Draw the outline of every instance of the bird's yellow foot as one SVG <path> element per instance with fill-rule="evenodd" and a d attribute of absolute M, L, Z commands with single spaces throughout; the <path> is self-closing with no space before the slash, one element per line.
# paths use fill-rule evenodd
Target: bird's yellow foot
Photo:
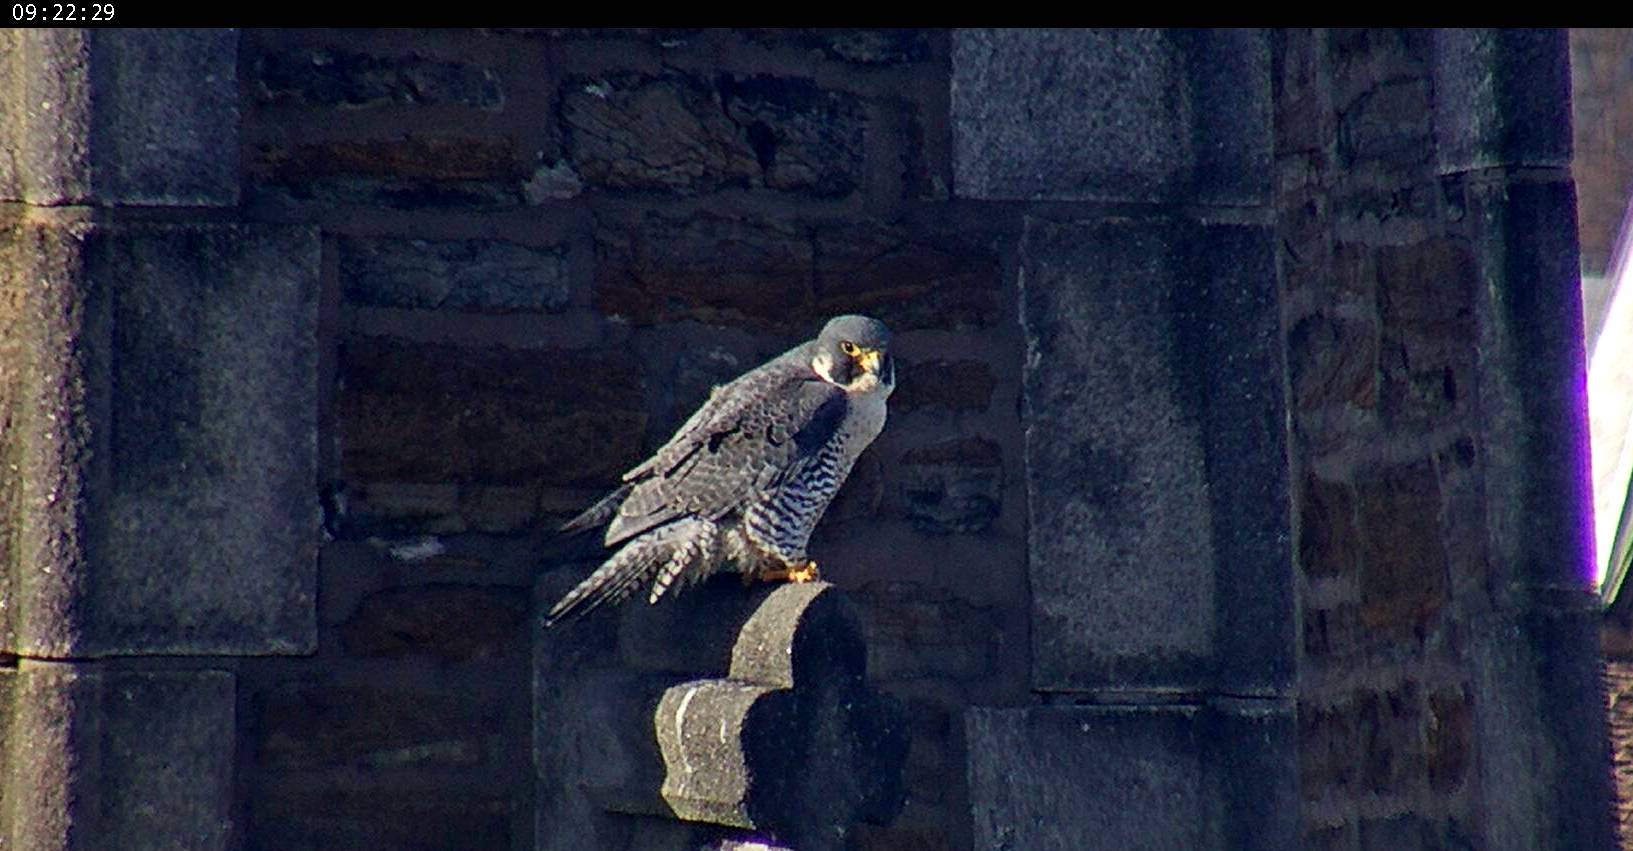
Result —
<path fill-rule="evenodd" d="M 808 560 L 801 567 L 787 571 L 787 581 L 795 583 L 806 583 L 816 581 L 820 578 L 820 574 L 817 563 L 813 560 Z"/>
<path fill-rule="evenodd" d="M 817 563 L 813 560 L 809 560 L 800 566 L 794 568 L 784 567 L 764 570 L 757 574 L 756 578 L 765 581 L 784 581 L 794 583 L 806 583 L 818 580 L 820 575 Z M 743 578 L 746 585 L 751 581 L 746 573 Z"/>

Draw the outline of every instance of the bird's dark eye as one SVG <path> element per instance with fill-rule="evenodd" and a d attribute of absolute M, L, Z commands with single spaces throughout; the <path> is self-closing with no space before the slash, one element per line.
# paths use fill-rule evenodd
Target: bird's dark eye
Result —
<path fill-rule="evenodd" d="M 843 341 L 841 344 L 841 348 L 844 353 L 849 356 L 854 356 L 858 354 L 859 349 L 854 343 L 847 341 Z"/>

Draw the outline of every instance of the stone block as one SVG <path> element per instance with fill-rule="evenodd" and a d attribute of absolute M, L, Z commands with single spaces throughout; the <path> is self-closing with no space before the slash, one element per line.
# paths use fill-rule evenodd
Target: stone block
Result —
<path fill-rule="evenodd" d="M 8 68 L 0 74 L 12 82 L 0 100 L 1 149 L 12 173 L 0 187 L 6 197 L 41 205 L 60 205 L 231 206 L 238 202 L 239 174 L 237 56 L 238 32 L 230 30 L 139 29 L 40 30 L 9 33 L 0 60 Z"/>
<path fill-rule="evenodd" d="M 525 644 L 526 594 L 521 590 L 503 586 L 426 583 L 387 589 L 366 597 L 337 629 L 346 652 L 354 656 L 388 658 L 418 657 L 447 662 L 492 661 L 517 654 Z"/>
<path fill-rule="evenodd" d="M 856 851 L 936 851 L 949 848 L 959 847 L 957 843 L 967 836 L 968 828 L 951 820 L 936 819 L 932 822 L 912 825 L 900 824 L 885 828 L 864 827 L 858 831 L 857 839 L 853 847 Z"/>
<path fill-rule="evenodd" d="M 534 531 L 563 522 L 584 508 L 590 493 L 553 490 L 549 505 L 541 503 L 542 487 L 441 483 L 368 482 L 354 488 L 345 483 L 325 496 L 325 529 L 332 536 L 345 539 L 388 538 L 451 535 L 473 532 L 507 534 Z M 409 552 L 394 557 L 409 561 L 431 558 Z M 433 563 L 446 563 L 447 559 L 435 558 Z"/>
<path fill-rule="evenodd" d="M 1174 201 L 1232 205 L 1263 204 L 1270 194 L 1272 157 L 1270 51 L 1266 35 L 1255 31 L 1223 31 L 963 29 L 953 33 L 951 97 L 954 191 L 961 197 L 996 200 Z"/>
<path fill-rule="evenodd" d="M 1293 709 L 1276 701 L 1239 701 L 1227 706 L 1054 706 L 1013 709 L 972 708 L 965 715 L 975 847 L 1033 851 L 1082 849 L 1086 843 L 1108 848 L 1273 849 L 1296 847 L 1299 823 Z"/>
<path fill-rule="evenodd" d="M 365 107 L 386 104 L 455 104 L 494 112 L 504 107 L 504 94 L 498 75 L 492 68 L 481 64 L 437 60 L 416 54 L 387 56 L 337 49 L 275 49 L 255 57 L 250 76 L 262 101 L 288 101 L 317 106 Z"/>
<path fill-rule="evenodd" d="M 305 182 L 295 178 L 290 182 L 262 181 L 252 172 L 253 179 L 246 183 L 247 202 L 282 216 L 310 219 L 336 207 L 368 207 L 391 210 L 451 209 L 493 211 L 520 206 L 527 196 L 528 184 L 524 181 L 495 178 L 491 180 L 377 177 L 336 177 Z"/>
<path fill-rule="evenodd" d="M 1616 816 L 1618 836 L 1625 841 L 1633 830 L 1633 805 L 1629 793 L 1633 778 L 1633 665 L 1625 656 L 1625 637 L 1620 637 L 1617 643 L 1623 645 L 1615 651 L 1606 650 L 1605 673 L 1608 704 L 1608 725 L 1612 750 L 1614 776 L 1617 794 Z M 1615 630 L 1625 636 L 1619 625 Z"/>
<path fill-rule="evenodd" d="M 868 667 L 873 676 L 882 681 L 917 679 L 973 680 L 990 674 L 999 655 L 1000 631 L 994 611 L 953 597 L 943 590 L 905 582 L 883 582 L 870 585 L 859 596 L 868 629 Z M 912 709 L 913 718 L 922 720 L 937 713 L 933 708 L 920 706 Z M 925 737 L 915 735 L 915 745 Z"/>
<path fill-rule="evenodd" d="M 1402 245 L 1379 246 L 1375 250 L 1371 269 L 1376 276 L 1374 292 L 1380 321 L 1385 331 L 1401 335 L 1465 338 L 1473 332 L 1472 306 L 1478 284 L 1472 251 L 1466 240 L 1438 237 Z"/>
<path fill-rule="evenodd" d="M 229 672 L 213 670 L 165 671 L 106 670 L 95 663 L 48 663 L 25 659 L 0 673 L 3 731 L 0 735 L 0 767 L 7 801 L 0 829 L 6 847 L 27 851 L 57 851 L 61 849 L 226 849 L 231 847 L 235 724 L 235 679 Z"/>
<path fill-rule="evenodd" d="M 563 27 L 559 28 L 495 28 L 487 32 L 513 34 L 554 41 L 622 41 L 653 47 L 673 48 L 704 39 L 707 33 L 705 28 L 591 27 Z"/>
<path fill-rule="evenodd" d="M 422 344 L 394 338 L 357 336 L 345 341 L 341 354 L 341 389 L 337 403 L 343 476 L 351 482 L 532 484 L 543 483 L 602 487 L 639 461 L 646 424 L 639 367 L 628 353 Z"/>
<path fill-rule="evenodd" d="M 519 184 L 532 176 L 509 142 L 480 138 L 439 135 L 414 135 L 390 140 L 342 139 L 286 145 L 264 144 L 258 147 L 249 168 L 250 176 L 261 182 L 302 185 L 321 181 L 347 179 L 415 180 L 439 182 L 488 181 Z"/>
<path fill-rule="evenodd" d="M 899 384 L 890 399 L 891 412 L 909 411 L 927 408 L 953 412 L 979 412 L 987 409 L 997 384 L 997 379 L 990 365 L 979 360 L 938 360 L 910 362 L 898 359 Z"/>
<path fill-rule="evenodd" d="M 851 28 L 768 28 L 738 30 L 747 40 L 771 47 L 790 47 L 819 52 L 824 57 L 870 67 L 892 66 L 923 62 L 931 56 L 931 33 L 921 29 Z"/>
<path fill-rule="evenodd" d="M 1275 118 L 1276 154 L 1315 153 L 1323 150 L 1332 138 L 1334 113 L 1331 102 L 1332 89 L 1330 75 L 1326 66 L 1328 56 L 1325 31 L 1304 28 L 1274 29 L 1270 34 L 1273 58 L 1272 66 L 1279 74 L 1273 79 Z"/>
<path fill-rule="evenodd" d="M 1191 689 L 1217 686 L 1241 694 L 1289 687 L 1294 664 L 1293 589 L 1282 350 L 1271 234 L 1257 227 L 1127 219 L 1089 223 L 1028 222 L 1021 258 L 1021 317 L 1026 340 L 1023 393 L 1033 624 L 1033 687 L 1047 692 L 1142 685 Z"/>
<path fill-rule="evenodd" d="M 1306 790 L 1322 790 L 1315 794 L 1350 798 L 1366 796 L 1401 797 L 1423 794 L 1426 785 L 1438 792 L 1454 790 L 1466 779 L 1468 766 L 1469 708 L 1454 686 L 1433 692 L 1408 678 L 1385 686 L 1358 686 L 1325 704 L 1302 704 L 1299 710 L 1301 783 Z"/>
<path fill-rule="evenodd" d="M 660 78 L 628 74 L 608 79 L 571 78 L 564 82 L 559 97 L 566 152 L 575 170 L 588 184 L 617 189 L 637 189 L 699 192 L 727 185 L 747 185 L 760 175 L 759 163 L 742 129 L 726 114 L 718 92 L 704 80 L 677 75 Z"/>
<path fill-rule="evenodd" d="M 476 486 L 463 487 L 460 499 L 459 515 L 473 530 L 495 534 L 502 534 L 528 531 L 539 528 L 540 501 L 538 489 L 533 487 Z"/>
<path fill-rule="evenodd" d="M 796 222 L 697 214 L 683 219 L 652 214 L 634 221 L 605 218 L 598 224 L 595 304 L 600 310 L 643 325 L 689 319 L 708 324 L 749 324 L 804 333 L 835 315 L 859 312 L 875 316 L 898 331 L 926 328 L 986 328 L 998 323 L 1003 283 L 1001 259 L 994 241 L 978 233 L 944 232 L 929 238 L 881 222 L 810 227 Z"/>
<path fill-rule="evenodd" d="M 1467 687 L 1451 686 L 1437 690 L 1428 696 L 1428 723 L 1426 727 L 1426 769 L 1429 785 L 1436 793 L 1447 794 L 1457 791 L 1472 776 L 1476 752 L 1474 736 L 1474 707 L 1472 694 Z"/>
<path fill-rule="evenodd" d="M 1410 46 L 1394 44 L 1388 46 L 1368 44 L 1354 49 L 1372 52 L 1381 58 L 1373 60 L 1396 74 L 1388 76 L 1369 67 L 1364 71 L 1353 71 L 1337 86 L 1346 96 L 1335 107 L 1334 128 L 1337 165 L 1349 171 L 1384 170 L 1395 173 L 1428 167 L 1433 155 L 1433 131 L 1434 102 L 1430 78 L 1411 59 Z M 1351 48 L 1344 44 L 1338 51 Z"/>
<path fill-rule="evenodd" d="M 27 134 L 22 128 L 22 115 L 26 113 L 26 103 L 14 94 L 23 90 L 23 79 L 27 78 L 26 65 L 22 58 L 26 34 L 23 29 L 7 29 L 0 32 L 0 73 L 0 92 L 5 92 L 8 96 L 0 96 L 0 125 L 7 128 L 0 140 L 0 150 L 8 154 L 0 157 L 0 199 L 14 200 L 23 198 L 27 174 L 19 171 L 22 150 L 28 143 Z"/>
<path fill-rule="evenodd" d="M 310 851 L 314 849 L 390 848 L 399 851 L 459 851 L 513 848 L 522 843 L 514 814 L 515 805 L 508 795 L 456 785 L 430 790 L 412 788 L 316 789 L 301 783 L 294 782 L 263 792 L 249 802 L 247 835 L 252 837 L 256 851 Z"/>
<path fill-rule="evenodd" d="M 1352 487 L 1344 483 L 1327 481 L 1313 475 L 1307 476 L 1301 492 L 1299 550 L 1300 567 L 1311 577 L 1353 577 L 1360 573 L 1362 541 L 1356 510 L 1356 496 Z"/>
<path fill-rule="evenodd" d="M 1442 175 L 1496 166 L 1570 166 L 1572 148 L 1570 53 L 1566 29 L 1446 28 L 1434 32 L 1434 129 L 1437 167 Z"/>
<path fill-rule="evenodd" d="M 594 302 L 599 310 L 643 325 L 691 318 L 708 324 L 732 324 L 748 319 L 764 324 L 788 322 L 795 315 L 810 315 L 813 244 L 803 228 L 774 222 L 699 214 L 680 219 L 650 214 L 637 221 L 600 221 L 595 235 L 598 249 Z"/>
<path fill-rule="evenodd" d="M 1444 508 L 1440 485 L 1434 468 L 1426 461 L 1366 474 L 1356 482 L 1356 512 L 1360 561 L 1359 584 L 1362 621 L 1369 631 L 1406 640 L 1425 633 L 1425 625 L 1450 602 L 1449 575 L 1442 517 Z"/>
<path fill-rule="evenodd" d="M 320 517 L 316 491 L 316 352 L 318 239 L 311 231 L 247 226 L 118 226 L 18 224 L 4 233 L 0 344 L 13 368 L 0 373 L 0 396 L 12 426 L 0 440 L 0 451 L 17 474 L 0 500 L 10 524 L 4 574 L 6 650 L 26 655 L 79 657 L 126 653 L 235 654 L 310 652 L 315 643 L 315 569 Z"/>
<path fill-rule="evenodd" d="M 1376 328 L 1366 321 L 1315 314 L 1299 321 L 1288 334 L 1288 357 L 1294 404 L 1301 413 L 1319 411 L 1323 406 L 1334 403 L 1351 405 L 1359 409 L 1376 408 L 1378 389 L 1379 339 Z"/>
<path fill-rule="evenodd" d="M 563 82 L 559 97 L 567 158 L 587 184 L 600 187 L 695 194 L 733 186 L 800 191 L 819 197 L 844 197 L 860 186 L 864 165 L 865 110 L 853 95 L 819 88 L 813 80 L 763 75 L 741 78 L 724 75 L 714 80 L 672 72 L 659 76 L 626 73 L 597 78 L 573 77 Z"/>
<path fill-rule="evenodd" d="M 1386 427 L 1429 430 L 1470 407 L 1474 393 L 1474 349 L 1463 342 L 1475 337 L 1473 304 L 1479 284 L 1470 247 L 1464 239 L 1436 238 L 1376 249 L 1366 266 L 1375 275 L 1374 292 L 1381 322 L 1379 370 L 1380 394 L 1379 412 Z"/>
<path fill-rule="evenodd" d="M 412 532 L 431 534 L 457 534 L 468 530 L 460 515 L 460 487 L 453 483 L 419 483 L 369 482 L 359 487 L 347 487 L 339 492 L 339 498 L 330 500 L 332 506 L 326 518 L 331 534 L 341 537 L 353 538 L 376 534 L 401 534 Z"/>
<path fill-rule="evenodd" d="M 859 312 L 875 316 L 897 331 L 927 328 L 957 329 L 988 328 L 997 324 L 1001 315 L 1000 299 L 1003 289 L 1002 262 L 994 235 L 977 232 L 941 231 L 928 236 L 879 222 L 817 227 L 814 232 L 814 286 L 817 317 Z"/>
<path fill-rule="evenodd" d="M 941 699 L 910 699 L 906 701 L 912 725 L 913 740 L 909 751 L 907 769 L 910 799 L 916 804 L 928 805 L 922 809 L 915 807 L 892 825 L 907 835 L 916 834 L 915 825 L 921 830 L 928 815 L 932 823 L 938 821 L 936 814 L 956 799 L 968 797 L 961 784 L 949 783 L 949 778 L 957 778 L 962 772 L 963 754 L 954 738 L 962 736 L 962 720 L 966 702 L 962 697 L 948 696 Z M 871 644 L 877 628 L 870 625 L 870 671 L 873 663 Z"/>
<path fill-rule="evenodd" d="M 447 309 L 492 312 L 535 311 L 560 312 L 567 306 L 570 292 L 570 276 L 564 249 L 532 247 L 498 240 L 459 240 L 437 241 L 392 238 L 342 237 L 338 245 L 341 285 L 348 302 L 361 305 L 421 309 Z"/>
<path fill-rule="evenodd" d="M 1468 828 L 1453 819 L 1426 817 L 1411 812 L 1392 816 L 1362 819 L 1357 832 L 1360 848 L 1364 851 L 1431 851 L 1448 848 L 1472 847 L 1477 843 Z"/>
<path fill-rule="evenodd" d="M 358 768 L 368 769 L 478 766 L 488 763 L 489 741 L 504 734 L 503 707 L 491 703 L 483 704 L 467 696 L 356 684 L 338 685 L 315 682 L 285 682 L 268 688 L 253 698 L 252 757 L 257 771 L 271 772 Z"/>
<path fill-rule="evenodd" d="M 1004 479 L 1001 449 L 995 442 L 981 438 L 966 438 L 947 441 L 909 451 L 901 459 L 899 470 L 902 506 L 907 519 L 918 529 L 938 534 L 974 533 L 988 529 L 1001 513 Z"/>
<path fill-rule="evenodd" d="M 1307 607 L 1303 619 L 1303 647 L 1309 659 L 1325 659 L 1348 656 L 1366 648 L 1368 641 L 1368 631 L 1362 623 L 1358 603 L 1344 602 L 1328 607 Z"/>
<path fill-rule="evenodd" d="M 865 107 L 852 94 L 822 89 L 809 79 L 757 75 L 743 78 L 724 77 L 719 84 L 726 115 L 740 127 L 761 171 L 760 180 L 766 188 L 804 193 L 819 198 L 841 198 L 849 195 L 863 183 L 868 122 Z"/>
<path fill-rule="evenodd" d="M 1313 825 L 1302 835 L 1300 847 L 1309 851 L 1353 851 L 1357 846 L 1356 826 L 1352 823 L 1347 822 L 1336 826 Z"/>
<path fill-rule="evenodd" d="M 261 142 L 249 153 L 245 171 L 246 189 L 255 203 L 294 210 L 306 205 L 351 205 L 406 209 L 442 207 L 497 209 L 522 205 L 528 182 L 534 178 L 534 162 L 508 141 L 473 135 L 426 133 L 387 139 L 345 138 L 306 142 Z"/>

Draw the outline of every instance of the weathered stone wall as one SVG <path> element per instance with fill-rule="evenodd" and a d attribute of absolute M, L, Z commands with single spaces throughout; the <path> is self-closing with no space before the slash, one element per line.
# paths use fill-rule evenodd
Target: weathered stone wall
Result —
<path fill-rule="evenodd" d="M 239 33 L 0 34 L 0 169 L 6 252 L 0 289 L 0 448 L 4 518 L 0 690 L 0 834 L 21 848 L 141 847 L 410 849 L 574 847 L 557 795 L 600 756 L 550 736 L 548 647 L 564 630 L 611 631 L 611 619 L 540 633 L 537 608 L 588 568 L 547 534 L 671 432 L 713 386 L 809 335 L 833 312 L 869 311 L 895 327 L 902 375 L 889 423 L 812 542 L 827 577 L 860 612 L 869 675 L 912 719 L 905 808 L 890 827 L 859 826 L 849 840 L 860 849 L 1078 848 L 1085 838 L 1215 848 L 1605 847 L 1610 841 L 1591 604 L 1584 589 L 1581 364 L 1565 39 L 1559 32 L 1275 31 L 264 30 Z M 594 835 L 614 847 L 681 847 L 656 818 L 611 814 Z"/>
<path fill-rule="evenodd" d="M 1307 844 L 1317 848 L 1388 847 L 1373 836 L 1401 836 L 1414 845 L 1453 845 L 1474 835 L 1474 692 L 1466 662 L 1448 635 L 1455 627 L 1454 602 L 1482 592 L 1485 578 L 1473 419 L 1474 259 L 1469 242 L 1449 235 L 1447 205 L 1434 169 L 1433 35 L 1375 32 L 1286 34 L 1281 44 L 1277 136 L 1281 228 L 1287 240 L 1282 259 L 1299 496 L 1304 661 L 1300 671 L 1300 757 Z"/>
<path fill-rule="evenodd" d="M 230 31 L 6 30 L 0 38 L 0 303 L 0 652 L 0 845 L 19 849 L 183 847 L 220 850 L 233 846 L 237 669 L 242 657 L 309 652 L 317 643 L 313 604 L 319 519 L 315 480 L 319 244 L 314 229 L 239 221 L 237 34 Z"/>
<path fill-rule="evenodd" d="M 1008 211 L 948 199 L 947 35 L 927 32 L 615 31 L 246 31 L 240 56 L 246 218 L 321 228 L 325 390 L 321 477 L 332 489 L 321 572 L 319 649 L 315 657 L 259 661 L 244 670 L 247 833 L 253 848 L 298 848 L 378 836 L 401 848 L 533 847 L 529 646 L 539 626 L 529 615 L 530 587 L 540 572 L 551 594 L 583 576 L 538 534 L 587 503 L 675 429 L 712 387 L 813 333 L 832 313 L 872 312 L 896 329 L 901 380 L 888 428 L 858 468 L 812 545 L 827 578 L 845 589 L 866 617 L 873 675 L 915 718 L 908 807 L 894 828 L 863 838 L 881 848 L 968 846 L 960 714 L 964 705 L 1026 702 L 1027 614 L 1017 397 L 1020 354 L 1011 263 L 1020 221 Z"/>
<path fill-rule="evenodd" d="M 1586 594 L 1582 356 L 1569 162 L 1568 71 L 1563 32 L 1294 31 L 1278 36 L 1278 204 L 1300 532 L 1303 659 L 1299 672 L 1301 788 L 1308 848 L 1605 847 L 1604 816 L 1590 807 L 1571 819 L 1572 799 L 1530 787 L 1522 772 L 1550 772 L 1549 748 L 1575 751 L 1585 762 L 1574 778 L 1584 799 L 1605 800 L 1592 736 L 1569 745 L 1517 719 L 1545 678 L 1562 677 L 1548 693 L 1592 694 L 1591 655 L 1576 636 L 1592 622 L 1592 601 Z M 1578 702 L 1579 725 L 1593 730 L 1600 722 Z M 1567 673 L 1541 660 L 1576 656 Z"/>
<path fill-rule="evenodd" d="M 1293 681 L 1296 656 L 1284 397 L 1273 226 L 1271 44 L 1264 31 L 960 31 L 953 35 L 952 104 L 955 196 L 1025 206 L 1017 279 L 1027 358 L 1021 363 L 1032 643 L 1030 707 L 974 707 L 965 713 L 976 848 L 1065 849 L 1094 837 L 1108 847 L 1281 848 L 1297 843 Z"/>
<path fill-rule="evenodd" d="M 1606 692 L 1609 733 L 1616 790 L 1616 820 L 1617 836 L 1623 848 L 1633 845 L 1633 787 L 1633 632 L 1626 624 L 1612 620 L 1605 625 L 1602 641 L 1604 656 L 1604 683 Z"/>

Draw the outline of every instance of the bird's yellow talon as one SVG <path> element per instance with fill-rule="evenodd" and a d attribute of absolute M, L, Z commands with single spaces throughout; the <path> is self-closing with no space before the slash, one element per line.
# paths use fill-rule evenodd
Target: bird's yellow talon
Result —
<path fill-rule="evenodd" d="M 806 583 L 816 581 L 821 577 L 817 564 L 814 560 L 808 560 L 798 568 L 785 567 L 763 570 L 753 577 L 765 582 L 783 581 L 794 583 Z M 751 581 L 748 574 L 744 574 L 744 582 L 746 586 Z"/>
<path fill-rule="evenodd" d="M 816 581 L 820 578 L 820 574 L 817 563 L 813 560 L 808 560 L 803 566 L 787 571 L 787 581 L 795 583 L 806 583 Z"/>

